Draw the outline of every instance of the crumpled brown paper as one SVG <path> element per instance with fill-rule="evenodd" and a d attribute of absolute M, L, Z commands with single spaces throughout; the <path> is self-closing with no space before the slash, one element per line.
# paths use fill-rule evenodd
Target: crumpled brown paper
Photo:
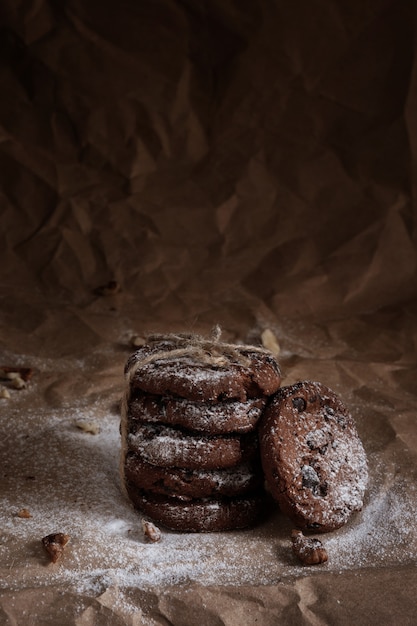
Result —
<path fill-rule="evenodd" d="M 135 2 L 18 2 L 7 0 L 1 6 L 0 193 L 1 364 L 33 368 L 33 378 L 21 391 L 0 380 L 11 397 L 0 399 L 0 624 L 114 625 L 269 624 L 413 623 L 417 548 L 416 513 L 417 438 L 415 433 L 417 364 L 416 231 L 416 97 L 415 10 L 411 0 L 394 3 L 372 0 L 352 6 L 341 1 L 292 3 L 167 0 Z M 369 459 L 371 478 L 364 509 L 341 530 L 322 537 L 330 557 L 326 565 L 307 569 L 294 561 L 290 549 L 291 525 L 276 509 L 261 527 L 240 533 L 197 536 L 165 534 L 160 545 L 146 545 L 140 530 L 140 519 L 121 494 L 118 473 L 118 425 L 124 363 L 132 350 L 131 337 L 150 331 L 188 330 L 207 333 L 218 322 L 226 339 L 258 343 L 265 328 L 277 337 L 285 384 L 304 379 L 319 380 L 339 393 L 353 413 Z M 51 532 L 69 532 L 71 539 L 60 562 L 50 565 L 39 540 Z M 115 280 L 119 288 L 113 295 L 99 296 L 96 288 Z M 18 517 L 23 508 L 31 517 Z"/>

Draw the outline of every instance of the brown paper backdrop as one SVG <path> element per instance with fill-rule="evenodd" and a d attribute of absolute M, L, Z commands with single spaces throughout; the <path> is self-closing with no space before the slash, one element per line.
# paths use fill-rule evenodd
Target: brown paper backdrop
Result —
<path fill-rule="evenodd" d="M 415 431 L 417 320 L 416 188 L 417 121 L 416 15 L 413 0 L 296 0 L 292 2 L 265 0 L 89 0 L 3 0 L 0 10 L 0 297 L 1 350 L 5 364 L 28 364 L 39 373 L 32 389 L 1 403 L 4 420 L 12 410 L 18 428 L 28 406 L 44 411 L 76 404 L 114 406 L 121 394 L 123 365 L 129 353 L 129 336 L 151 330 L 189 329 L 206 332 L 217 322 L 230 339 L 258 341 L 262 329 L 269 326 L 279 338 L 285 381 L 314 377 L 334 386 L 351 402 L 367 452 L 388 465 L 404 462 L 414 476 L 417 445 Z M 334 624 L 333 607 L 326 605 L 324 613 L 288 611 L 293 623 Z M 287 598 L 265 612 L 265 626 L 297 604 L 290 592 Z M 122 291 L 106 299 L 95 294 L 94 288 L 116 279 Z M 368 611 L 379 610 L 377 574 L 370 581 Z M 4 599 L 5 624 L 14 624 L 19 609 Z M 183 625 L 175 610 L 177 599 L 165 613 L 173 624 Z M 352 576 L 347 586 L 351 599 L 363 583 Z M 319 598 L 333 583 L 324 576 L 316 590 Z M 404 598 L 403 625 L 411 619 L 410 598 Z M 30 591 L 25 583 L 22 598 L 33 607 Z M 403 587 L 396 569 L 392 594 Z M 386 606 L 387 623 L 393 623 L 394 605 Z M 51 584 L 50 607 L 57 597 Z"/>

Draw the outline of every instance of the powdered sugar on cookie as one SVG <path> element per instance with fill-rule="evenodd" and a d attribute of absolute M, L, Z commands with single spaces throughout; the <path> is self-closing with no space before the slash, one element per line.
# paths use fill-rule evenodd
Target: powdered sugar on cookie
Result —
<path fill-rule="evenodd" d="M 353 512 L 361 509 L 368 479 L 367 460 L 352 417 L 336 394 L 320 383 L 305 381 L 281 389 L 269 406 L 261 424 L 261 449 L 263 466 L 270 489 L 284 511 L 299 527 L 324 532 L 336 529 L 344 525 Z"/>

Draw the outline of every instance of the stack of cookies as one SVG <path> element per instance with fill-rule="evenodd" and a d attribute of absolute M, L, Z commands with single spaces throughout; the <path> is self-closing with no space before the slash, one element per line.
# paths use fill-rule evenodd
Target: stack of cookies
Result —
<path fill-rule="evenodd" d="M 280 387 L 280 371 L 274 356 L 263 348 L 222 343 L 219 338 L 205 339 L 191 335 L 150 336 L 147 343 L 132 355 L 126 365 L 126 388 L 121 423 L 122 453 L 121 470 L 125 489 L 133 505 L 154 521 L 174 530 L 193 532 L 221 531 L 248 527 L 256 523 L 262 514 L 264 496 L 257 427 L 268 398 Z"/>

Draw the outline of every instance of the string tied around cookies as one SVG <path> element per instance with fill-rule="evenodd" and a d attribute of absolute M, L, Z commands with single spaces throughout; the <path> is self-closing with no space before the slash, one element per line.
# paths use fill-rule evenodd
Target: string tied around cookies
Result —
<path fill-rule="evenodd" d="M 250 366 L 251 360 L 247 353 L 257 352 L 261 354 L 270 354 L 264 347 L 248 345 L 239 345 L 220 341 L 222 332 L 220 326 L 216 325 L 212 330 L 209 337 L 205 337 L 190 333 L 154 333 L 147 336 L 147 344 L 151 349 L 151 353 L 146 354 L 139 349 L 132 357 L 132 361 L 128 370 L 131 378 L 139 368 L 154 362 L 169 358 L 171 359 L 188 357 L 204 365 L 216 367 L 226 367 L 233 362 L 246 367 Z M 159 349 L 152 351 L 152 346 L 158 346 Z"/>

